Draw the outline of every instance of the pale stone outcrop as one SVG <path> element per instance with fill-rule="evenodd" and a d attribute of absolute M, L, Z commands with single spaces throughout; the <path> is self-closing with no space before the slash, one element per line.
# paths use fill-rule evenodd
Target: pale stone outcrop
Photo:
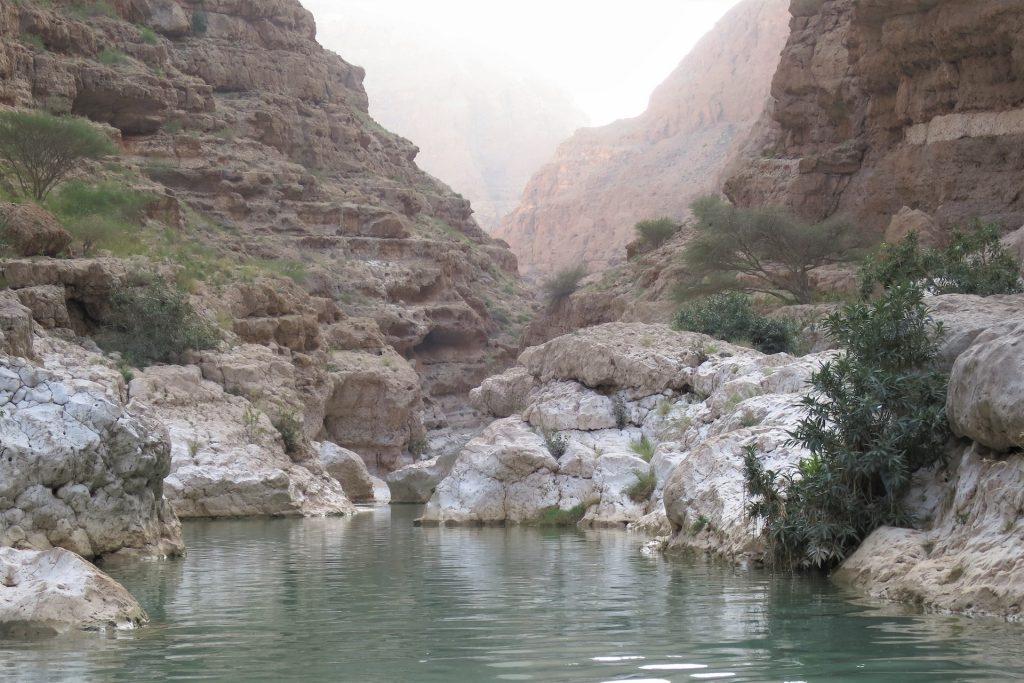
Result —
<path fill-rule="evenodd" d="M 512 416 L 495 422 L 460 451 L 450 474 L 438 485 L 424 512 L 423 523 L 530 523 L 542 521 L 553 508 L 576 511 L 583 526 L 623 526 L 671 535 L 671 547 L 713 552 L 736 560 L 757 559 L 762 543 L 746 520 L 743 505 L 742 447 L 754 445 L 767 467 L 780 471 L 795 464 L 807 453 L 788 444 L 788 434 L 803 414 L 797 404 L 810 376 L 830 354 L 796 358 L 783 354 L 769 356 L 696 334 L 675 332 L 665 326 L 615 323 L 581 330 L 523 352 L 520 365 L 485 382 L 473 395 L 478 408 L 501 418 L 512 404 L 526 403 Z M 565 441 L 564 455 L 553 456 L 545 439 Z M 650 464 L 639 456 L 646 450 L 641 440 L 648 440 Z M 641 479 L 651 487 L 642 492 Z"/>
<path fill-rule="evenodd" d="M 163 497 L 163 481 L 170 469 L 171 460 L 167 434 L 163 426 L 142 412 L 127 408 L 119 396 L 116 371 L 94 369 L 85 363 L 72 372 L 53 361 L 47 370 L 23 360 L 0 356 L 0 440 L 4 456 L 0 461 L 0 544 L 39 549 L 62 546 L 88 558 L 118 553 L 151 556 L 176 555 L 183 550 L 179 522 Z M 73 353 L 68 353 L 64 362 L 75 362 Z"/>
<path fill-rule="evenodd" d="M 98 631 L 133 629 L 148 622 L 148 617 L 139 603 L 118 583 L 76 554 L 62 549 L 39 551 L 0 548 L 0 639 L 33 638 L 53 636 L 81 630 Z"/>
<path fill-rule="evenodd" d="M 392 503 L 425 503 L 430 499 L 440 482 L 449 474 L 457 456 L 457 452 L 451 452 L 426 460 L 417 462 L 389 473 L 385 479 L 390 491 Z"/>
<path fill-rule="evenodd" d="M 374 501 L 376 497 L 377 484 L 369 473 L 363 460 L 358 454 L 329 442 L 323 442 L 317 447 L 320 462 L 325 470 L 340 483 L 347 497 L 354 502 L 363 502 Z"/>
<path fill-rule="evenodd" d="M 21 357 L 31 357 L 33 353 L 33 318 L 30 310 L 21 303 L 18 297 L 8 290 L 2 290 L 0 294 L 0 353 Z"/>
<path fill-rule="evenodd" d="M 1024 367 L 1024 322 L 1003 335 L 997 329 L 981 333 L 970 347 L 957 358 L 950 377 L 947 411 L 951 427 L 955 433 L 998 451 L 1024 447 L 1024 377 L 1019 370 Z"/>
<path fill-rule="evenodd" d="M 948 466 L 919 474 L 917 484 L 908 497 L 909 507 L 922 524 L 921 530 L 884 527 L 876 530 L 834 574 L 833 579 L 879 598 L 922 605 L 932 610 L 999 616 L 1013 620 L 1024 619 L 1024 473 L 1024 456 L 999 456 L 976 444 L 951 457 Z"/>
<path fill-rule="evenodd" d="M 1006 333 L 1024 324 L 1024 295 L 1017 294 L 982 297 L 974 295 L 952 294 L 926 298 L 933 319 L 942 323 L 944 330 L 939 353 L 942 366 L 948 370 L 952 368 L 955 360 L 984 332 L 994 335 Z"/>
<path fill-rule="evenodd" d="M 284 444 L 268 416 L 246 398 L 226 393 L 220 385 L 204 380 L 199 367 L 163 366 L 148 368 L 130 383 L 132 401 L 151 406 L 170 432 L 172 463 L 165 485 L 167 497 L 180 517 L 230 517 L 276 515 L 303 515 L 312 516 L 351 513 L 354 508 L 337 481 L 324 472 L 319 462 L 312 458 L 294 462 L 285 452 Z"/>

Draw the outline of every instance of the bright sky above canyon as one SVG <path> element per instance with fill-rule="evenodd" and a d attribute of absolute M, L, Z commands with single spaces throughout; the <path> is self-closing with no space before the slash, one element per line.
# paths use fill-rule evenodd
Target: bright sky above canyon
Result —
<path fill-rule="evenodd" d="M 350 61 L 369 68 L 367 83 L 372 95 L 372 54 L 355 54 L 333 36 L 331 27 L 343 22 L 381 32 L 382 40 L 393 41 L 392 49 L 400 49 L 403 40 L 417 40 L 449 51 L 459 58 L 471 60 L 474 56 L 514 61 L 568 91 L 595 126 L 643 112 L 653 89 L 665 78 L 697 42 L 738 0 L 633 0 L 626 2 L 581 0 L 313 0 L 303 0 L 317 18 L 321 42 Z"/>

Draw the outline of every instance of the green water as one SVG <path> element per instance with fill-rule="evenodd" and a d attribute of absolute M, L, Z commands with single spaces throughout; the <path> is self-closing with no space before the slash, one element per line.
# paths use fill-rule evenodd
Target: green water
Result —
<path fill-rule="evenodd" d="M 1024 628 L 995 621 L 908 613 L 856 604 L 826 583 L 642 556 L 639 539 L 623 532 L 584 532 L 529 529 L 422 529 L 411 526 L 417 508 L 395 506 L 346 519 L 207 522 L 186 524 L 189 556 L 181 561 L 144 563 L 109 570 L 141 600 L 152 618 L 152 626 L 134 633 L 25 643 L 0 643 L 0 679 L 23 682 L 282 681 L 400 682 L 405 681 L 685 681 L 714 680 L 790 682 L 849 681 L 1024 681 Z"/>

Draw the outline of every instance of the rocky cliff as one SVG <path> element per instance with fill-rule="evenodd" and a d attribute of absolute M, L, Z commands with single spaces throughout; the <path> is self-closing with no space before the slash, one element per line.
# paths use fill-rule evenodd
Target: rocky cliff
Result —
<path fill-rule="evenodd" d="M 1014 229 L 1024 223 L 1021 177 L 1024 172 L 1024 80 L 1024 6 L 999 0 L 835 0 L 793 1 L 791 34 L 772 85 L 774 105 L 754 146 L 754 158 L 737 170 L 725 184 L 726 195 L 741 205 L 783 204 L 813 220 L 844 212 L 867 230 L 882 232 L 903 207 L 927 213 L 944 229 L 978 217 Z"/>
<path fill-rule="evenodd" d="M 416 163 L 471 201 L 476 221 L 486 230 L 492 230 L 501 218 L 514 210 L 531 175 L 551 158 L 558 145 L 579 128 L 587 124 L 587 118 L 564 90 L 520 65 L 474 46 L 465 46 L 473 55 L 454 54 L 447 36 L 425 35 L 422 30 L 395 26 L 393 21 L 371 12 L 352 18 L 350 7 L 338 7 L 336 13 L 318 14 L 320 25 L 319 40 L 329 47 L 336 44 L 348 58 L 367 68 L 366 86 L 370 99 L 370 111 L 385 127 L 415 141 L 420 150 Z"/>
<path fill-rule="evenodd" d="M 282 399 L 304 418 L 307 434 L 356 448 L 373 465 L 386 469 L 423 440 L 424 427 L 442 427 L 463 394 L 507 358 L 511 327 L 523 308 L 513 254 L 475 225 L 469 203 L 415 166 L 417 147 L 379 127 L 368 115 L 363 71 L 317 45 L 313 17 L 295 0 L 126 0 L 87 2 L 0 2 L 0 104 L 83 116 L 108 128 L 122 148 L 118 160 L 90 169 L 90 175 L 142 187 L 155 198 L 128 251 L 149 259 L 136 269 L 168 268 L 190 287 L 199 305 L 241 342 L 266 347 L 277 364 L 261 366 L 257 355 L 225 363 L 206 358 L 204 375 L 230 391 L 243 366 L 250 377 L 286 372 L 295 388 Z M 71 310 L 39 322 L 88 335 L 102 320 L 104 287 L 124 276 L 125 267 L 57 261 L 4 267 L 6 283 L 39 306 L 40 287 L 54 287 Z M 386 417 L 377 434 L 366 435 L 367 418 Z"/>
<path fill-rule="evenodd" d="M 789 30 L 786 0 L 745 0 L 721 20 L 652 96 L 648 110 L 639 117 L 598 128 L 581 130 L 560 147 L 554 159 L 532 178 L 517 209 L 502 221 L 494 234 L 511 244 L 524 272 L 550 272 L 567 265 L 584 264 L 593 272 L 624 258 L 624 247 L 633 237 L 633 226 L 640 220 L 661 216 L 684 217 L 693 198 L 718 189 L 721 172 L 735 145 L 742 140 L 765 106 L 769 85 Z"/>

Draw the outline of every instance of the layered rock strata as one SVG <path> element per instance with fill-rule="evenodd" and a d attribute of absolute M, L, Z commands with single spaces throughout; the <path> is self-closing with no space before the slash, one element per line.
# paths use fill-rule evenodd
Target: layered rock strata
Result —
<path fill-rule="evenodd" d="M 917 210 L 943 231 L 978 218 L 1016 230 L 1024 221 L 1024 201 L 1019 190 L 1024 167 L 1024 87 L 1020 79 L 1024 9 L 1019 4 L 997 0 L 936 0 L 892 3 L 881 0 L 828 0 L 791 3 L 792 30 L 770 90 L 775 103 L 753 145 L 754 156 L 725 182 L 725 193 L 743 206 L 782 205 L 814 221 L 841 212 L 863 229 L 882 235 L 898 212 Z"/>

